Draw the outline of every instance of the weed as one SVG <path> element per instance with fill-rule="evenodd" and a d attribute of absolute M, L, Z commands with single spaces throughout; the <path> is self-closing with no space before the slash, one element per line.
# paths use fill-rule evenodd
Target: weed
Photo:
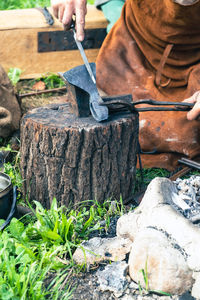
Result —
<path fill-rule="evenodd" d="M 8 72 L 8 76 L 14 86 L 16 86 L 16 85 L 20 79 L 20 76 L 22 72 L 19 68 L 10 68 Z"/>
<path fill-rule="evenodd" d="M 143 290 L 145 293 L 153 293 L 159 295 L 171 296 L 171 294 L 169 293 L 158 290 L 153 290 L 149 289 L 149 282 L 148 275 L 147 264 L 147 260 L 146 258 L 145 264 L 145 268 L 140 270 L 140 271 L 142 274 L 145 285 L 145 288 L 143 289 L 140 281 L 138 282 L 139 290 L 141 295 L 143 294 Z"/>
<path fill-rule="evenodd" d="M 58 88 L 65 86 L 65 84 L 63 80 L 57 75 L 52 73 L 48 73 L 41 76 L 41 77 L 37 79 L 37 81 L 42 80 L 45 84 L 47 89 Z"/>
<path fill-rule="evenodd" d="M 140 272 L 142 272 L 143 277 L 145 284 L 145 290 L 148 291 L 149 289 L 148 277 L 147 268 L 147 261 L 146 259 L 145 265 L 145 269 L 141 269 Z"/>
<path fill-rule="evenodd" d="M 58 289 L 54 287 L 50 291 L 46 290 L 44 284 L 45 280 L 53 266 L 54 262 L 50 262 L 47 266 L 46 261 L 46 256 L 48 251 L 44 244 L 43 250 L 40 254 L 40 259 L 38 262 L 38 251 L 36 251 L 36 246 L 33 246 L 27 236 L 23 223 L 15 219 L 13 219 L 7 229 L 1 234 L 0 245 L 0 299 L 34 299 L 32 300 L 46 299 L 46 295 L 52 295 L 52 299 L 58 299 L 53 296 L 58 293 Z"/>

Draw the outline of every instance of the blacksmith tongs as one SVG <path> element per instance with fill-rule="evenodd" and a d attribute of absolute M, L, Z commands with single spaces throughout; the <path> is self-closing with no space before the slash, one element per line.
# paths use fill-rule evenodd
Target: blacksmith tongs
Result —
<path fill-rule="evenodd" d="M 142 99 L 137 101 L 133 101 L 131 93 L 127 95 L 115 96 L 108 97 L 110 96 L 102 97 L 103 101 L 104 102 L 99 105 L 107 106 L 111 112 L 120 111 L 124 111 L 136 112 L 157 111 L 187 111 L 191 109 L 194 105 L 194 103 L 180 102 L 176 102 L 158 101 L 150 99 Z M 140 104 L 147 104 L 152 106 L 145 107 L 141 107 L 137 108 L 135 107 Z M 171 107 L 166 107 L 166 106 L 170 106 Z M 150 107 L 153 106 L 155 107 Z"/>

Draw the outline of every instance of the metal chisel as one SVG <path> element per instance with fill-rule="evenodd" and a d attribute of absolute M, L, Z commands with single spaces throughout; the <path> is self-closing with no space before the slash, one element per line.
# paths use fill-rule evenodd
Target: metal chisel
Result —
<path fill-rule="evenodd" d="M 71 28 L 73 32 L 74 38 L 74 39 L 79 50 L 85 65 L 88 72 L 94 84 L 96 84 L 96 80 L 93 73 L 87 58 L 85 54 L 85 52 L 81 43 L 77 39 L 75 28 L 75 22 L 73 21 L 71 25 Z"/>

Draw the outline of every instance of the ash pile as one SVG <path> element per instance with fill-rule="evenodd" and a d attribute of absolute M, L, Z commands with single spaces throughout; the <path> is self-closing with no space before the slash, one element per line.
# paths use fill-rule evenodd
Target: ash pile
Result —
<path fill-rule="evenodd" d="M 192 175 L 191 177 L 186 179 L 182 179 L 178 178 L 174 183 L 176 187 L 176 191 L 173 195 L 172 200 L 173 200 L 170 204 L 177 210 L 185 217 L 191 221 L 191 222 L 199 227 L 200 227 L 200 176 Z"/>

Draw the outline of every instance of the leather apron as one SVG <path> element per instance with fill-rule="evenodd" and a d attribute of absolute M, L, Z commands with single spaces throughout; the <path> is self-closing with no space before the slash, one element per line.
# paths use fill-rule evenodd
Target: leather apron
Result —
<path fill-rule="evenodd" d="M 104 41 L 97 58 L 97 83 L 99 88 L 109 95 L 118 95 L 131 93 L 134 100 L 149 98 L 161 101 L 181 101 L 193 95 L 200 87 L 200 24 L 199 20 L 200 12 L 200 1 L 188 6 L 184 6 L 169 0 L 126 0 L 121 16 Z M 200 155 L 200 121 L 187 121 L 185 112 L 144 112 L 140 114 L 140 125 L 139 138 L 141 147 L 144 152 L 155 151 L 155 155 L 142 155 L 143 167 L 162 167 L 172 171 L 177 164 L 177 159 L 184 156 L 192 158 Z"/>

